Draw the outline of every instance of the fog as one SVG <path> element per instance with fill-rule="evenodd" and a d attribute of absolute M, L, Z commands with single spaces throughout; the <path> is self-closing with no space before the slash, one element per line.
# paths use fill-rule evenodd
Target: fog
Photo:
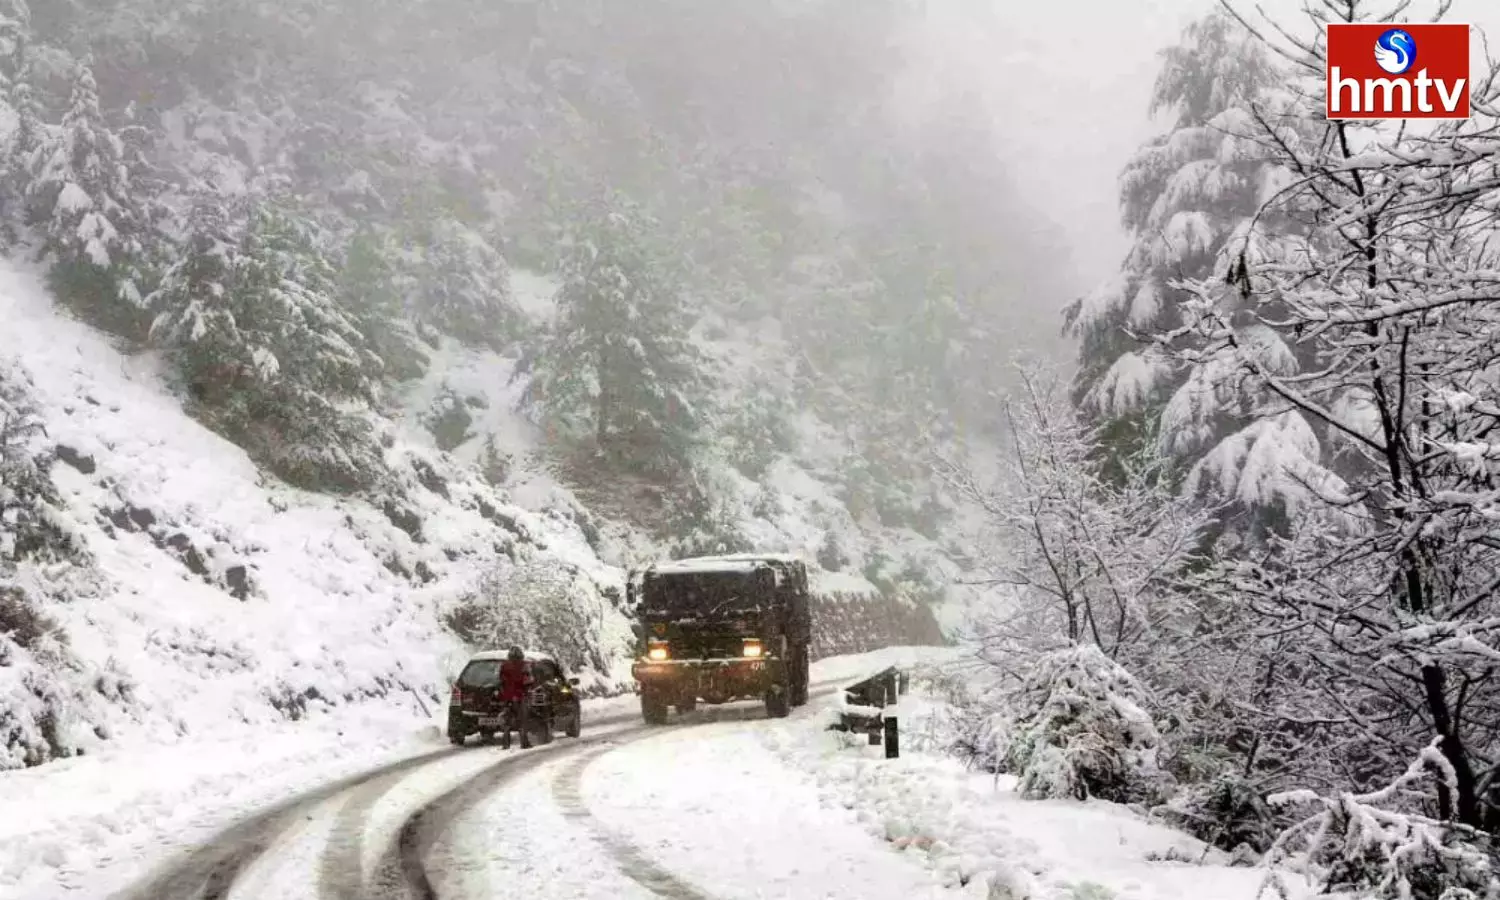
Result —
<path fill-rule="evenodd" d="M 965 419 L 990 427 L 1011 360 L 1039 356 L 1067 364 L 1076 352 L 1060 331 L 1062 308 L 1114 271 L 1127 245 L 1118 221 L 1117 175 L 1153 127 L 1146 111 L 1161 52 L 1186 25 L 1218 8 L 1213 0 L 1006 2 L 999 0 L 788 0 L 484 3 L 479 0 L 215 2 L 187 6 L 166 0 L 122 0 L 116 4 L 36 3 L 31 74 L 43 119 L 60 122 L 97 90 L 100 112 L 151 163 L 133 188 L 120 187 L 119 206 L 166 209 L 180 232 L 190 198 L 232 198 L 240 207 L 294 201 L 298 220 L 317 222 L 328 254 L 339 258 L 353 234 L 422 252 L 404 257 L 410 291 L 378 301 L 425 325 L 447 316 L 466 340 L 541 353 L 542 334 L 512 308 L 499 275 L 508 267 L 549 273 L 605 197 L 627 197 L 651 223 L 630 230 L 680 279 L 689 307 L 677 316 L 719 336 L 706 340 L 756 345 L 753 364 L 735 349 L 720 352 L 725 384 L 749 392 L 750 377 L 774 383 L 784 395 L 818 393 L 823 415 L 872 427 L 856 407 L 897 408 L 906 424 Z M 464 314 L 423 308 L 436 271 L 474 290 Z M 1460 0 L 1454 15 L 1493 25 L 1500 15 L 1479 0 Z M 1265 12 L 1295 22 L 1299 0 L 1272 0 Z M 355 304 L 377 302 L 361 287 Z"/>
<path fill-rule="evenodd" d="M 1130 154 L 1156 128 L 1148 116 L 1149 94 L 1159 67 L 1159 51 L 1174 42 L 1188 23 L 1222 6 L 1217 0 L 1138 0 L 1126 4 L 1096 0 L 1061 0 L 1051 3 L 1019 3 L 1002 0 L 930 0 L 925 30 L 911 38 L 925 62 L 921 88 L 912 90 L 913 101 L 966 83 L 981 89 L 999 126 L 1003 152 L 1024 200 L 1059 224 L 1070 248 L 1069 287 L 1083 291 L 1114 272 L 1129 242 L 1118 222 L 1117 177 Z M 1229 4 L 1254 25 L 1274 20 L 1298 28 L 1306 21 L 1301 0 L 1243 0 Z M 1444 21 L 1473 23 L 1486 35 L 1500 35 L 1500 5 L 1484 0 L 1456 0 Z M 1406 15 L 1418 22 L 1435 7 L 1433 2 L 1417 2 Z"/>

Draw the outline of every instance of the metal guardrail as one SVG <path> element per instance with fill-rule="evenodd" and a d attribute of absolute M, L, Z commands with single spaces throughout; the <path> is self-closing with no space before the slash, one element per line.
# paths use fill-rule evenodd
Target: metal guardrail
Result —
<path fill-rule="evenodd" d="M 842 688 L 842 702 L 839 712 L 839 721 L 829 725 L 829 730 L 867 734 L 870 746 L 884 744 L 886 759 L 899 758 L 899 724 L 895 709 L 901 696 L 907 693 L 909 685 L 909 673 L 893 666 Z"/>

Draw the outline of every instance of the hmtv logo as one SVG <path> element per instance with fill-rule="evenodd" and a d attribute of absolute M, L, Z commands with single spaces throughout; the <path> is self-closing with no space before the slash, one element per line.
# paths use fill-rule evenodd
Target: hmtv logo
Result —
<path fill-rule="evenodd" d="M 1466 24 L 1331 24 L 1327 25 L 1326 117 L 1331 120 L 1360 119 L 1466 119 L 1470 117 L 1470 27 Z"/>

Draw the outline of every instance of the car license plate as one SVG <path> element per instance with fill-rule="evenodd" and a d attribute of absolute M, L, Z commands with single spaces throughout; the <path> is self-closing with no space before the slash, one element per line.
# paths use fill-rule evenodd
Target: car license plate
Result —
<path fill-rule="evenodd" d="M 499 717 L 480 717 L 477 723 L 482 727 L 498 726 L 502 723 Z"/>

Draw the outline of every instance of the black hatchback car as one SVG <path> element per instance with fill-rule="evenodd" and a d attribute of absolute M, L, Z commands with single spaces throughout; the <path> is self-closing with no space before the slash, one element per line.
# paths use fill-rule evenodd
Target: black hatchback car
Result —
<path fill-rule="evenodd" d="M 452 688 L 448 712 L 447 735 L 451 743 L 461 746 L 470 735 L 478 734 L 487 743 L 504 727 L 504 705 L 500 699 L 500 668 L 506 657 L 505 651 L 487 651 L 476 654 L 468 661 Z M 580 681 L 575 677 L 568 677 L 559 663 L 547 654 L 527 653 L 527 661 L 534 684 L 528 696 L 528 722 L 532 743 L 549 744 L 557 730 L 574 739 L 581 733 L 581 705 L 574 688 Z"/>

